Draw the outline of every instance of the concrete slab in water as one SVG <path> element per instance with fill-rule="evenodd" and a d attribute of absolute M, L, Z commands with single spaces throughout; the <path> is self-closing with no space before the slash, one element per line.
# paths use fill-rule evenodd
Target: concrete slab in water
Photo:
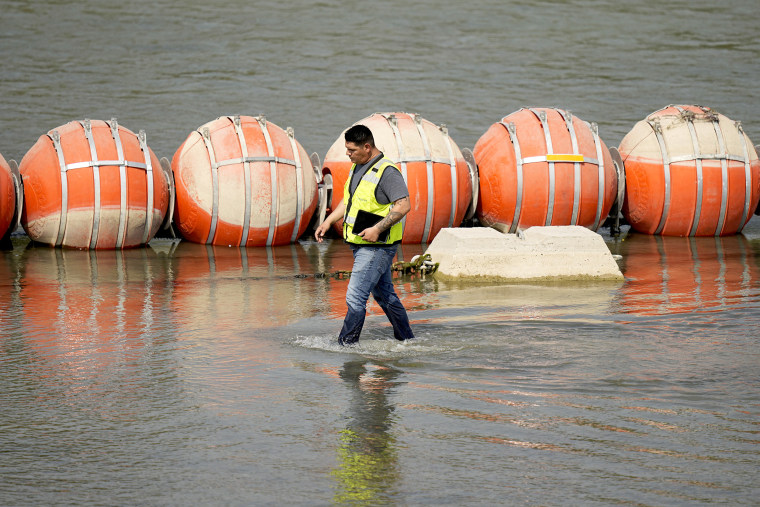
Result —
<path fill-rule="evenodd" d="M 436 276 L 446 278 L 514 281 L 545 280 L 624 280 L 623 275 L 600 234 L 579 226 L 551 226 L 547 227 L 531 227 L 517 234 L 503 234 L 491 228 L 446 228 L 441 230 L 426 250 L 434 262 L 440 263 Z"/>

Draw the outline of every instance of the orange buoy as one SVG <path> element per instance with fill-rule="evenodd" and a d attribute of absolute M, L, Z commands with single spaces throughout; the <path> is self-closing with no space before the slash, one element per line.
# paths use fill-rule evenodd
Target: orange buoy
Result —
<path fill-rule="evenodd" d="M 43 135 L 22 159 L 20 170 L 24 185 L 24 207 L 21 219 L 23 227 L 32 240 L 52 246 L 98 249 L 127 248 L 147 243 L 159 229 L 169 206 L 170 176 L 162 167 L 157 157 L 147 145 L 145 133 L 141 130 L 138 135 L 112 121 L 87 120 L 70 122 Z"/>
<path fill-rule="evenodd" d="M 21 195 L 20 182 L 15 166 L 13 168 L 0 153 L 0 238 L 4 238 L 12 232 L 18 225 L 18 211 L 20 207 L 20 199 Z"/>
<path fill-rule="evenodd" d="M 292 128 L 285 131 L 262 116 L 225 116 L 206 123 L 190 134 L 174 155 L 172 165 L 176 183 L 176 214 L 174 220 L 184 238 L 195 243 L 220 245 L 253 246 L 271 246 L 292 243 L 304 233 L 318 204 L 318 183 L 321 177 L 303 148 L 296 140 Z"/>
<path fill-rule="evenodd" d="M 470 157 L 469 163 L 465 160 L 466 156 L 449 136 L 446 126 L 439 127 L 415 114 L 399 113 L 376 113 L 356 123 L 365 125 L 372 131 L 376 146 L 398 166 L 407 184 L 411 198 L 411 210 L 404 219 L 403 244 L 429 243 L 443 227 L 458 227 L 464 219 L 469 218 L 474 214 L 474 202 L 478 198 L 472 191 L 477 188 L 474 160 Z M 343 198 L 343 189 L 352 165 L 346 153 L 343 132 L 327 152 L 322 170 L 327 186 L 333 189 L 331 198 L 332 208 L 336 207 Z M 342 219 L 333 226 L 339 234 L 342 230 Z M 324 210 L 320 210 L 320 219 L 324 219 Z"/>
<path fill-rule="evenodd" d="M 599 136 L 597 126 L 576 118 L 566 111 L 554 108 L 523 108 L 494 123 L 474 146 L 474 156 L 478 166 L 480 185 L 480 196 L 477 209 L 479 222 L 503 232 L 513 232 L 530 226 L 579 225 L 596 231 L 605 220 L 616 198 L 618 175 L 609 150 Z"/>
<path fill-rule="evenodd" d="M 756 209 L 760 198 L 760 164 L 757 153 L 739 123 L 731 120 L 707 107 L 691 105 L 672 105 L 654 112 L 636 124 L 621 142 L 619 149 L 626 170 L 626 191 L 623 214 L 633 229 L 643 233 L 679 236 L 722 236 L 740 232 Z"/>

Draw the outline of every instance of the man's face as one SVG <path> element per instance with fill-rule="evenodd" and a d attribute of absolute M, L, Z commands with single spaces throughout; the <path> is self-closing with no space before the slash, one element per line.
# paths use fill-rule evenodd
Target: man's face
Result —
<path fill-rule="evenodd" d="M 370 160 L 372 150 L 370 144 L 366 143 L 362 145 L 350 142 L 345 142 L 347 156 L 348 156 L 352 163 L 359 165 L 364 164 Z"/>

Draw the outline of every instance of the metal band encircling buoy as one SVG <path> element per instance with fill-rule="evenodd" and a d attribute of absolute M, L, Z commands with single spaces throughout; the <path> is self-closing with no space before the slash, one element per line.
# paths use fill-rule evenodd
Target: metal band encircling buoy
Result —
<path fill-rule="evenodd" d="M 94 209 L 90 243 L 90 249 L 96 248 L 99 231 L 101 204 L 100 177 L 99 164 L 92 166 L 93 174 L 94 198 L 93 203 Z M 91 162 L 98 162 L 98 156 L 97 151 L 92 133 L 92 127 L 89 119 L 85 119 L 81 124 L 83 128 L 86 139 L 89 145 L 91 158 Z"/>
<path fill-rule="evenodd" d="M 67 166 L 65 162 L 63 150 L 61 144 L 59 131 L 53 130 L 47 134 L 52 140 L 58 158 L 60 171 L 61 187 L 61 211 L 59 217 L 59 226 L 55 246 L 61 246 L 65 233 L 68 216 L 68 185 Z"/>
<path fill-rule="evenodd" d="M 248 160 L 248 154 L 247 145 L 242 128 L 239 114 L 228 118 L 233 124 L 241 151 L 243 167 L 245 191 L 244 210 L 244 215 L 240 245 L 245 245 L 248 238 L 250 224 L 251 206 L 251 194 L 252 196 L 250 163 Z"/>
<path fill-rule="evenodd" d="M 107 124 L 111 127 L 111 134 L 114 141 L 117 153 L 117 157 L 121 163 L 119 165 L 120 199 L 120 209 L 116 243 L 115 247 L 121 249 L 123 245 L 127 225 L 126 222 L 127 202 L 126 165 L 124 162 L 124 155 L 122 143 L 120 137 L 116 118 L 112 118 Z"/>
<path fill-rule="evenodd" d="M 745 174 L 745 202 L 741 221 L 737 232 L 741 232 L 745 225 L 748 219 L 750 211 L 751 195 L 751 171 L 749 157 L 749 149 L 746 135 L 744 133 L 741 123 L 737 121 L 735 124 L 742 139 Z"/>
<path fill-rule="evenodd" d="M 423 243 L 427 243 L 429 239 L 433 210 L 433 205 L 435 197 L 435 189 L 433 177 L 433 163 L 431 159 L 431 152 L 429 144 L 423 128 L 421 122 L 419 115 L 413 114 L 413 121 L 418 132 L 422 143 L 426 166 L 427 184 L 427 206 L 422 241 Z"/>
<path fill-rule="evenodd" d="M 573 202 L 570 225 L 576 225 L 578 220 L 579 207 L 580 203 L 581 177 L 581 159 L 573 162 L 574 169 Z M 571 112 L 568 111 L 556 110 L 562 116 L 565 121 L 565 125 L 570 136 L 573 153 L 579 153 L 578 144 L 573 122 L 573 118 Z"/>
<path fill-rule="evenodd" d="M 204 127 L 200 132 L 208 153 L 212 176 L 212 200 L 211 221 L 206 241 L 205 244 L 211 244 L 215 235 L 218 218 L 219 183 L 218 182 L 218 166 L 216 162 L 215 153 L 210 137 L 210 132 L 208 127 Z"/>
<path fill-rule="evenodd" d="M 545 138 L 547 156 L 547 160 L 549 167 L 549 177 L 548 202 L 545 221 L 545 226 L 551 226 L 555 197 L 555 161 L 550 156 L 554 154 L 552 144 L 551 134 L 547 120 L 546 112 L 542 110 L 536 110 L 532 108 L 528 108 L 532 113 L 537 116 L 542 126 Z"/>
<path fill-rule="evenodd" d="M 514 215 L 509 231 L 511 233 L 516 233 L 518 226 L 520 217 L 523 193 L 523 161 L 519 141 L 517 137 L 515 124 L 511 122 L 505 124 L 503 120 L 499 123 L 506 128 L 510 138 L 515 153 L 516 167 L 516 195 Z"/>
<path fill-rule="evenodd" d="M 279 202 L 277 194 L 277 164 L 275 160 L 275 154 L 273 145 L 267 127 L 266 119 L 263 115 L 255 118 L 260 126 L 266 142 L 268 156 L 271 157 L 270 166 L 271 199 L 270 216 L 270 220 L 266 246 L 272 245 L 275 229 L 277 222 L 278 211 L 277 207 Z"/>
<path fill-rule="evenodd" d="M 728 166 L 726 158 L 727 152 L 721 129 L 718 120 L 718 118 L 713 116 L 711 119 L 719 145 L 719 152 L 722 156 L 720 160 L 721 166 L 721 202 L 719 218 L 714 234 L 717 236 L 721 233 L 726 216 L 728 196 Z"/>
<path fill-rule="evenodd" d="M 606 185 L 604 159 L 602 151 L 602 145 L 598 131 L 598 125 L 593 121 L 590 126 L 596 150 L 598 171 L 598 191 L 597 206 L 593 228 L 592 230 L 596 231 L 600 227 L 602 219 L 602 212 Z"/>
<path fill-rule="evenodd" d="M 450 215 L 448 225 L 449 228 L 453 227 L 456 213 L 457 202 L 458 196 L 457 175 L 456 159 L 453 148 L 451 139 L 449 135 L 446 125 L 442 124 L 439 128 L 443 135 L 446 141 L 446 145 L 450 159 L 449 164 L 451 172 L 451 204 Z"/>
<path fill-rule="evenodd" d="M 300 226 L 301 218 L 303 207 L 303 177 L 299 151 L 294 134 L 294 129 L 291 127 L 287 127 L 286 131 L 291 147 L 295 164 L 296 186 L 296 212 L 293 232 L 291 236 L 291 243 L 297 239 Z"/>
<path fill-rule="evenodd" d="M 150 150 L 147 145 L 145 130 L 140 130 L 138 133 L 139 144 L 145 159 L 145 165 L 147 189 L 147 198 L 146 209 L 145 228 L 141 243 L 143 244 L 147 243 L 151 235 L 153 219 L 154 194 L 153 173 Z M 123 184 L 126 184 L 126 179 Z"/>
<path fill-rule="evenodd" d="M 662 231 L 669 212 L 671 191 L 671 185 L 670 160 L 668 151 L 663 136 L 659 118 L 654 119 L 647 122 L 653 130 L 660 148 L 663 164 L 663 172 L 665 184 L 664 189 L 665 194 L 664 199 L 663 210 L 657 227 L 654 234 L 660 234 Z"/>
<path fill-rule="evenodd" d="M 699 224 L 703 199 L 703 167 L 698 138 L 695 127 L 693 122 L 694 114 L 684 114 L 687 112 L 678 106 L 677 108 L 683 115 L 686 121 L 692 142 L 693 152 L 695 158 L 696 174 L 696 186 L 697 184 L 696 198 L 697 198 L 692 226 L 689 232 L 690 237 L 695 235 Z"/>

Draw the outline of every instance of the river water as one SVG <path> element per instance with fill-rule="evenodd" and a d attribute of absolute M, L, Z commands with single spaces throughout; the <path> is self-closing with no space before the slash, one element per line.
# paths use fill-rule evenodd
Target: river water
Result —
<path fill-rule="evenodd" d="M 307 239 L 286 247 L 247 249 L 209 247 L 162 239 L 136 250 L 92 252 L 33 247 L 23 235 L 14 239 L 14 249 L 0 252 L 0 505 L 474 505 L 695 505 L 715 503 L 756 505 L 760 494 L 760 218 L 754 217 L 743 235 L 721 238 L 659 238 L 629 233 L 606 240 L 627 279 L 621 283 L 472 286 L 406 276 L 396 280 L 418 339 L 398 345 L 374 302 L 359 346 L 348 350 L 337 347 L 347 281 L 331 275 L 352 265 L 348 249 L 339 241 L 317 244 Z M 158 157 L 169 157 L 195 127 L 225 114 L 263 114 L 282 127 L 291 126 L 306 150 L 323 156 L 344 127 L 377 111 L 407 111 L 446 125 L 459 146 L 471 148 L 490 124 L 523 106 L 558 106 L 599 124 L 603 140 L 615 147 L 637 120 L 670 103 L 703 104 L 741 121 L 754 144 L 760 144 L 760 45 L 756 0 L 727 2 L 497 1 L 215 1 L 134 0 L 128 3 L 0 0 L 0 154 L 19 161 L 40 135 L 71 120 L 117 118 L 127 129 L 144 131 Z M 407 261 L 424 247 L 404 247 L 399 256 Z"/>

